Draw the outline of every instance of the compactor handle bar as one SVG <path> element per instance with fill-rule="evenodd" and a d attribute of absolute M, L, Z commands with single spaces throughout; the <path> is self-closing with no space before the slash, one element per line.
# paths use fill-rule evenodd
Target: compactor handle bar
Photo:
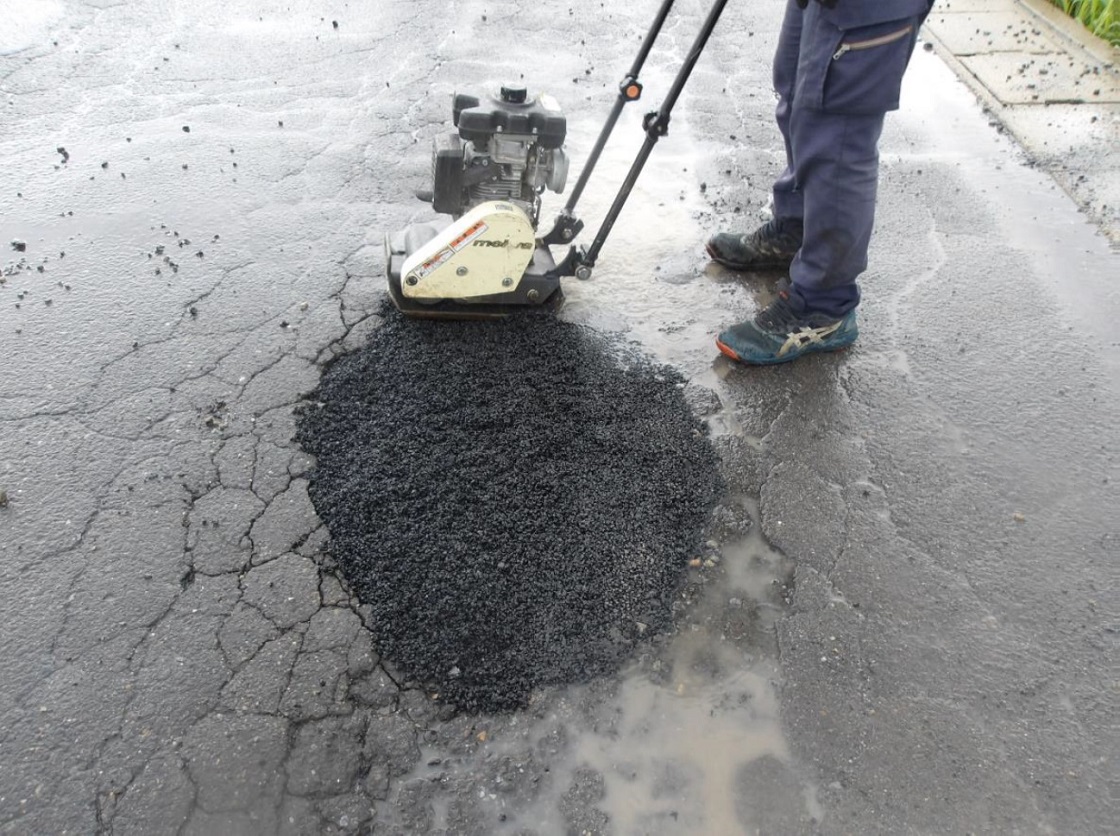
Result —
<path fill-rule="evenodd" d="M 659 110 L 647 113 L 643 121 L 646 139 L 590 247 L 584 248 L 571 247 L 567 255 L 551 273 L 557 277 L 573 275 L 581 279 L 589 278 L 600 251 L 658 140 L 667 134 L 672 111 L 721 16 L 727 0 L 715 1 Z M 639 99 L 643 90 L 638 76 L 673 6 L 674 0 L 664 0 L 630 70 L 619 85 L 619 95 L 566 205 L 556 220 L 554 227 L 542 240 L 546 245 L 570 243 L 584 226 L 574 215 L 574 209 L 626 104 Z"/>

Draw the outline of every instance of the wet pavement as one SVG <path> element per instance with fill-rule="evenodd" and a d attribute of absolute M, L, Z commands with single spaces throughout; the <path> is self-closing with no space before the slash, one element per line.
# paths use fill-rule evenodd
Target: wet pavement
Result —
<path fill-rule="evenodd" d="M 1045 168 L 1083 210 L 1116 244 L 1120 242 L 1120 161 L 1114 151 L 1120 138 L 1120 50 L 1087 33 L 1083 25 L 1062 13 L 1048 0 L 940 0 L 924 27 L 928 43 L 978 96 L 1000 129 L 1008 131 L 1022 147 L 1028 160 Z"/>
<path fill-rule="evenodd" d="M 702 240 L 717 227 L 754 224 L 781 163 L 767 75 L 781 4 L 732 4 L 588 283 L 569 282 L 562 320 L 626 341 L 682 376 L 694 415 L 706 422 L 725 488 L 723 526 L 690 557 L 673 600 L 674 629 L 636 647 L 619 674 L 536 688 L 518 711 L 464 713 L 406 678 L 378 644 L 373 608 L 329 552 L 330 533 L 308 494 L 316 462 L 296 441 L 299 417 L 331 359 L 375 345 L 384 293 L 382 235 L 426 215 L 411 193 L 428 182 L 431 137 L 446 130 L 450 96 L 520 77 L 558 98 L 569 118 L 568 147 L 578 166 L 656 9 L 573 2 L 557 9 L 488 3 L 373 3 L 135 4 L 61 1 L 22 6 L 0 41 L 0 267 L 0 534 L 4 676 L 0 692 L 0 830 L 5 833 L 1110 833 L 1115 815 L 1120 689 L 1116 507 L 1120 349 L 1114 216 L 1064 182 L 1056 160 L 1029 153 L 933 50 L 916 53 L 903 104 L 884 132 L 880 210 L 856 348 L 777 369 L 735 368 L 714 351 L 713 334 L 756 308 L 773 279 L 728 273 L 705 263 Z M 641 141 L 638 113 L 627 113 L 580 208 L 593 230 Z M 666 88 L 707 7 L 683 1 L 643 73 L 649 102 Z M 596 428 L 558 414 L 573 436 Z"/>

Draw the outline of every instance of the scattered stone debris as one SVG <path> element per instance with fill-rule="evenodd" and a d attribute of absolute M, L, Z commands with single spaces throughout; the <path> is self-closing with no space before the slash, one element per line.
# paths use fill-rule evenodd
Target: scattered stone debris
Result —
<path fill-rule="evenodd" d="M 214 402 L 208 407 L 201 411 L 201 415 L 203 423 L 207 428 L 214 430 L 222 430 L 228 425 L 227 410 L 227 402 L 220 400 Z"/>

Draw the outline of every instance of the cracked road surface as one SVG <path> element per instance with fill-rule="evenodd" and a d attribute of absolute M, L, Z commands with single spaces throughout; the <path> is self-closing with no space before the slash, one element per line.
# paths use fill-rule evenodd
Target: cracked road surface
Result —
<path fill-rule="evenodd" d="M 427 185 L 430 138 L 447 129 L 450 95 L 519 78 L 556 96 L 569 117 L 568 149 L 580 165 L 656 4 L 384 3 L 49 0 L 19 7 L 0 41 L 0 571 L 4 675 L 0 690 L 0 829 L 3 833 L 967 833 L 1108 833 L 1114 826 L 1118 768 L 1117 422 L 1120 382 L 1116 254 L 1044 171 L 1029 167 L 934 55 L 917 53 L 904 106 L 884 133 L 880 216 L 856 349 L 781 369 L 735 369 L 715 356 L 713 333 L 754 309 L 770 284 L 706 266 L 701 242 L 721 224 L 753 225 L 781 162 L 767 71 L 781 12 L 777 0 L 731 6 L 602 256 L 592 283 L 570 285 L 564 319 L 631 339 L 690 379 L 689 400 L 711 428 L 729 491 L 725 524 L 693 559 L 676 601 L 676 632 L 637 651 L 625 673 L 577 686 L 541 688 L 521 712 L 460 714 L 382 659 L 365 607 L 330 557 L 329 536 L 307 494 L 313 460 L 295 444 L 296 409 L 329 360 L 366 344 L 384 295 L 381 236 L 425 215 L 411 193 Z M 707 7 L 685 0 L 643 73 L 649 101 L 665 90 Z M 640 142 L 639 114 L 627 114 L 580 211 L 594 226 Z"/>

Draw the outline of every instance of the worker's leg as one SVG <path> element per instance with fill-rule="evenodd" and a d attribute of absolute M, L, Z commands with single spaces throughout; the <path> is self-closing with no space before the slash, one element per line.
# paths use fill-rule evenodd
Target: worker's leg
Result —
<path fill-rule="evenodd" d="M 787 72 L 793 61 L 780 47 L 775 63 L 775 82 L 779 89 L 778 121 L 785 139 L 788 166 L 774 186 L 776 219 L 801 213 L 804 239 L 790 266 L 791 285 L 781 291 L 775 301 L 752 318 L 720 333 L 717 344 L 726 355 L 746 363 L 780 363 L 812 352 L 837 350 L 853 343 L 858 335 L 854 309 L 860 300 L 856 278 L 866 269 L 868 247 L 874 220 L 878 173 L 878 143 L 886 112 L 897 107 L 901 80 L 912 51 L 922 17 L 840 30 L 811 2 L 800 18 L 796 67 L 792 83 Z"/>
<path fill-rule="evenodd" d="M 775 209 L 782 212 L 800 209 L 804 227 L 803 245 L 790 266 L 792 304 L 839 318 L 859 304 L 857 277 L 867 268 L 867 254 L 874 223 L 879 165 L 878 143 L 887 111 L 897 107 L 902 78 L 915 44 L 920 16 L 847 30 L 837 29 L 813 2 L 803 13 L 796 75 L 791 93 L 779 104 L 779 119 L 786 142 L 790 166 L 775 185 Z M 783 113 L 782 103 L 789 101 L 789 108 Z"/>
<path fill-rule="evenodd" d="M 839 115 L 817 110 L 796 109 L 791 118 L 791 137 L 796 164 L 792 170 L 803 206 L 803 243 L 790 268 L 793 300 L 810 309 L 840 317 L 859 303 L 859 291 L 856 279 L 867 268 L 867 256 L 874 220 L 878 175 L 878 141 L 884 121 L 884 114 L 862 115 Z"/>

